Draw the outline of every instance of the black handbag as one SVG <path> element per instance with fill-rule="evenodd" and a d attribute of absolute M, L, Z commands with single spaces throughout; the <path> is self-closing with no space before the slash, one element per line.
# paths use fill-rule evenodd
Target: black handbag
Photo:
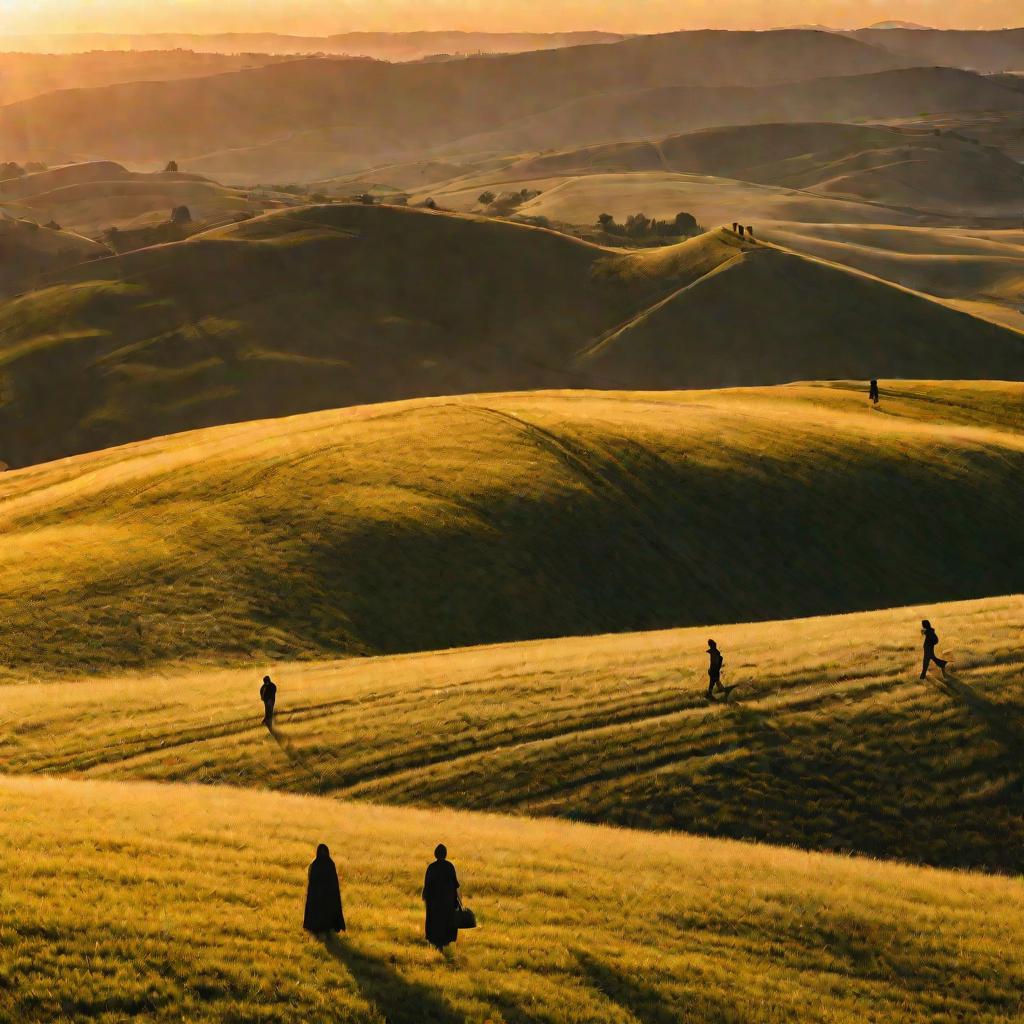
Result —
<path fill-rule="evenodd" d="M 466 930 L 478 927 L 476 917 L 473 911 L 463 905 L 461 899 L 459 899 L 456 910 L 455 917 L 455 922 L 457 930 Z"/>

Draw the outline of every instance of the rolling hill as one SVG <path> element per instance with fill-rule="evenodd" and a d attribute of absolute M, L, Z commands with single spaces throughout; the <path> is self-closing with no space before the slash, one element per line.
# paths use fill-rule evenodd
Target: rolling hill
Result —
<path fill-rule="evenodd" d="M 189 208 L 195 226 L 211 226 L 233 221 L 236 217 L 294 204 L 295 200 L 287 195 L 269 190 L 254 193 L 227 187 L 196 174 L 173 172 L 138 173 L 110 161 L 91 161 L 60 166 L 0 183 L 0 210 L 47 221 L 54 220 L 68 228 L 97 237 L 110 228 L 145 228 L 166 222 L 173 207 L 184 205 Z"/>
<path fill-rule="evenodd" d="M 139 162 L 191 158 L 226 150 L 264 145 L 305 130 L 368 128 L 401 138 L 410 153 L 469 137 L 582 100 L 675 86 L 761 86 L 797 78 L 805 81 L 826 75 L 862 75 L 902 65 L 893 55 L 854 40 L 825 33 L 783 31 L 763 33 L 694 32 L 632 38 L 621 42 L 454 61 L 393 64 L 365 59 L 294 60 L 236 73 L 165 82 L 143 82 L 49 94 L 0 108 L 0 132 L 9 158 L 51 160 L 53 152 Z M 970 75 L 977 80 L 968 91 L 987 88 L 993 98 L 1005 93 L 1024 107 L 1024 95 Z M 905 111 L 894 101 L 873 112 L 895 117 Z M 948 109 L 931 89 L 929 110 Z M 328 167 L 318 178 L 336 173 Z"/>
<path fill-rule="evenodd" d="M 1024 589 L 1024 540 L 1018 527 L 1024 487 L 1020 384 L 883 383 L 884 403 L 872 410 L 861 385 L 667 394 L 570 393 L 472 397 L 359 408 L 230 426 L 132 445 L 0 475 L 0 660 L 11 678 L 170 665 L 404 652 L 533 638 L 811 615 L 1018 592 Z"/>
<path fill-rule="evenodd" d="M 1024 869 L 1024 658 L 1014 643 L 1024 601 L 1020 596 L 791 621 L 551 640 L 393 657 L 276 665 L 271 671 L 280 688 L 274 735 L 262 727 L 255 693 L 264 667 L 13 686 L 3 692 L 7 714 L 20 725 L 0 737 L 0 765 L 7 773 L 42 773 L 81 778 L 239 785 L 393 804 L 483 810 L 693 833 L 1019 875 Z M 925 615 L 937 624 L 951 669 L 919 683 L 919 620 Z M 715 636 L 726 657 L 725 681 L 739 686 L 728 703 L 706 701 L 706 636 Z"/>
<path fill-rule="evenodd" d="M 848 34 L 859 40 L 885 49 L 917 65 L 939 65 L 960 67 L 987 73 L 1024 69 L 1024 28 L 1008 28 L 1004 30 L 940 30 L 915 28 L 861 29 Z"/>
<path fill-rule="evenodd" d="M 0 1015 L 22 1022 L 187 1018 L 191 1021 L 272 1020 L 282 1024 L 407 1024 L 497 1021 L 537 1024 L 750 1020 L 794 1024 L 828 1019 L 836 1023 L 930 1024 L 941 1018 L 1010 1024 L 1021 1010 L 1019 881 L 696 839 L 477 815 L 385 809 L 329 800 L 206 788 L 1 779 L 0 794 L 7 812 L 0 821 L 0 924 L 6 937 Z M 481 924 L 443 960 L 423 943 L 419 890 L 430 850 L 444 838 Z M 305 869 L 318 842 L 328 842 L 338 861 L 349 933 L 325 945 L 301 930 Z"/>
<path fill-rule="evenodd" d="M 794 250 L 850 266 L 885 280 L 935 296 L 971 313 L 1024 330 L 1024 233 L 1017 231 L 987 231 L 899 227 L 883 225 L 841 225 L 783 223 L 763 225 L 763 236 Z"/>
<path fill-rule="evenodd" d="M 792 123 L 717 128 L 659 140 L 606 145 L 528 158 L 502 170 L 503 175 L 536 178 L 594 173 L 649 172 L 667 171 L 727 178 L 897 208 L 939 212 L 946 216 L 1013 218 L 1016 227 L 1024 201 L 1024 177 L 1019 163 L 999 152 L 954 135 L 882 127 L 829 123 Z"/>
<path fill-rule="evenodd" d="M 22 465 L 196 427 L 361 403 L 434 395 L 569 386 L 628 388 L 703 387 L 857 376 L 1024 379 L 1024 336 L 859 274 L 739 239 L 729 231 L 714 231 L 667 248 L 637 251 L 601 248 L 558 233 L 500 221 L 405 208 L 355 204 L 284 211 L 75 269 L 51 279 L 49 285 L 0 305 L 0 461 Z"/>
<path fill-rule="evenodd" d="M 40 225 L 35 221 L 14 219 L 0 213 L 0 297 L 11 294 L 28 286 L 43 275 L 107 256 L 111 252 L 106 246 L 72 232 Z"/>

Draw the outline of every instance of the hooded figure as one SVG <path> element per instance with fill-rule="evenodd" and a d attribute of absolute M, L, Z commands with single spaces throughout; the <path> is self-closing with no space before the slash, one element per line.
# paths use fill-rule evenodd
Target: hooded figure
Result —
<path fill-rule="evenodd" d="M 428 941 L 439 950 L 457 940 L 456 911 L 459 905 L 459 884 L 454 866 L 447 859 L 447 848 L 441 843 L 434 851 L 436 860 L 426 869 L 423 894 L 426 911 L 425 934 Z"/>
<path fill-rule="evenodd" d="M 871 379 L 869 383 L 869 398 L 872 403 L 876 405 L 879 403 L 879 388 L 877 379 Z"/>
<path fill-rule="evenodd" d="M 259 692 L 260 698 L 264 704 L 265 709 L 264 724 L 269 728 L 273 727 L 274 712 L 277 692 L 277 686 L 273 682 L 269 676 L 265 676 Z"/>
<path fill-rule="evenodd" d="M 316 858 L 310 865 L 308 871 L 308 881 L 303 926 L 309 932 L 320 935 L 330 932 L 338 932 L 346 930 L 343 914 L 338 875 L 335 864 L 330 856 L 328 847 L 323 843 L 317 846 Z"/>

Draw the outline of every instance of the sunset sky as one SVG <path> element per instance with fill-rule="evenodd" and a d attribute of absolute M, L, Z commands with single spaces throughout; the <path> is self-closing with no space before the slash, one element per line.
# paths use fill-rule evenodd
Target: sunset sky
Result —
<path fill-rule="evenodd" d="M 317 34 L 355 30 L 405 30 L 437 28 L 499 31 L 508 30 L 554 31 L 586 28 L 646 32 L 688 28 L 768 28 L 803 23 L 824 23 L 838 28 L 859 27 L 881 19 L 900 19 L 941 27 L 991 28 L 1024 25 L 1024 0 L 301 0 L 299 0 L 0 0 L 0 33 L 53 33 L 75 31 L 135 32 L 158 31 L 272 31 Z"/>

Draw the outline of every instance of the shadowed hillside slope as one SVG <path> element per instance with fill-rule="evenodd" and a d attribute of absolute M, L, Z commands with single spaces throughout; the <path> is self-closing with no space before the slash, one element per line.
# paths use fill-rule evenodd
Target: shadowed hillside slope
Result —
<path fill-rule="evenodd" d="M 0 882 L 5 894 L 0 909 L 6 956 L 0 1015 L 16 1021 L 171 1019 L 211 1024 L 236 1020 L 299 1024 L 474 1024 L 485 1021 L 534 1024 L 654 1022 L 808 1024 L 827 1018 L 833 1024 L 931 1024 L 943 1018 L 1009 1024 L 1018 1016 L 1024 977 L 1016 951 L 1024 941 L 1017 881 L 702 840 L 479 815 L 410 811 L 226 789 L 6 779 L 0 780 Z M 419 889 L 425 865 L 438 838 L 444 838 L 481 928 L 462 936 L 446 962 L 424 943 Z M 306 866 L 320 841 L 327 842 L 338 860 L 349 933 L 323 945 L 300 930 Z"/>
<path fill-rule="evenodd" d="M 179 159 L 242 146 L 251 146 L 307 129 L 367 126 L 401 135 L 407 146 L 421 148 L 452 141 L 586 97 L 678 85 L 752 86 L 832 75 L 863 75 L 906 64 L 887 52 L 852 39 L 821 32 L 781 31 L 777 32 L 688 32 L 631 38 L 621 42 L 454 61 L 395 64 L 369 60 L 299 60 L 199 79 L 134 83 L 48 94 L 0 108 L 0 135 L 11 158 L 47 157 L 51 151 L 104 155 L 129 160 Z"/>
<path fill-rule="evenodd" d="M 253 690 L 265 668 L 15 686 L 2 693 L 6 714 L 20 725 L 0 737 L 0 766 L 8 773 L 44 772 L 95 778 L 238 784 L 367 800 L 563 817 L 652 829 L 667 829 L 1018 874 L 1024 869 L 1024 655 L 1016 645 L 1024 598 L 1010 597 L 804 620 L 546 641 L 342 662 L 278 665 L 271 670 L 280 688 L 274 735 L 261 725 Z M 725 655 L 725 683 L 738 685 L 729 703 L 706 701 L 706 636 L 714 636 Z M 936 623 L 949 670 L 919 682 L 921 617 Z"/>
<path fill-rule="evenodd" d="M 87 266 L 53 279 L 53 284 L 0 306 L 0 460 L 22 465 L 196 427 L 361 403 L 434 395 L 567 386 L 666 388 L 788 382 L 797 379 L 881 376 L 1024 379 L 1024 336 L 868 278 L 743 242 L 730 232 L 718 230 L 667 248 L 631 252 L 592 245 L 552 232 L 499 221 L 399 208 L 345 205 L 284 212 Z"/>
<path fill-rule="evenodd" d="M 35 221 L 14 219 L 0 213 L 0 297 L 29 285 L 45 273 L 56 272 L 81 263 L 109 255 L 110 251 L 106 246 L 72 232 L 41 225 Z"/>
<path fill-rule="evenodd" d="M 1024 28 L 1015 27 L 999 30 L 876 29 L 868 28 L 848 33 L 852 37 L 887 50 L 915 64 L 928 65 L 959 66 L 985 73 L 1024 69 Z"/>
<path fill-rule="evenodd" d="M 873 411 L 862 387 L 811 387 L 672 394 L 565 393 L 476 397 L 359 408 L 220 428 L 134 445 L 0 475 L 0 660 L 16 678 L 166 663 L 412 651 L 497 641 L 806 615 L 1024 590 L 1022 385 L 883 383 L 883 405 Z"/>

